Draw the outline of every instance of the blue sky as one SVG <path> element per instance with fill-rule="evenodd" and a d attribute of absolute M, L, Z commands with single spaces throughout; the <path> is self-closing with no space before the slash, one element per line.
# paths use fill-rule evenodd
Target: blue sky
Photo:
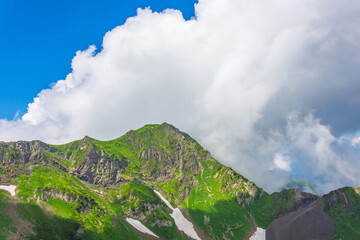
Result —
<path fill-rule="evenodd" d="M 136 15 L 136 9 L 150 6 L 155 11 L 161 11 L 167 8 L 174 8 L 182 11 L 184 18 L 189 19 L 194 15 L 194 6 L 195 0 L 133 0 L 129 1 L 107 0 L 100 1 L 88 0 L 35 0 L 31 1 L 23 0 L 6 0 L 0 2 L 0 46 L 2 47 L 0 55 L 1 82 L 0 95 L 0 119 L 12 119 L 19 110 L 21 115 L 26 112 L 27 106 L 39 92 L 58 80 L 64 79 L 71 70 L 71 61 L 76 51 L 86 49 L 90 45 L 95 45 L 100 48 L 104 34 L 118 25 L 122 25 L 128 17 Z"/>

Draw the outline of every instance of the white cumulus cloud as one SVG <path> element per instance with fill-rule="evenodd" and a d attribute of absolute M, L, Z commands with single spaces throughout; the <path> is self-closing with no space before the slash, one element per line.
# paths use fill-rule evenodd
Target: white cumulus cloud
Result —
<path fill-rule="evenodd" d="M 277 153 L 274 158 L 274 162 L 275 166 L 276 167 L 283 170 L 288 171 L 290 171 L 291 170 L 290 161 L 289 157 L 285 155 Z"/>
<path fill-rule="evenodd" d="M 360 137 L 356 137 L 358 138 L 353 138 L 352 140 L 352 144 L 354 147 L 360 145 Z"/>

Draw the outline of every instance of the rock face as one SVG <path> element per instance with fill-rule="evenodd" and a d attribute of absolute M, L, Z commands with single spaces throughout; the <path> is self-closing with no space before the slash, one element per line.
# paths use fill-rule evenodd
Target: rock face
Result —
<path fill-rule="evenodd" d="M 316 201 L 319 197 L 316 195 L 311 194 L 300 191 L 298 188 L 294 188 L 290 190 L 290 196 L 291 196 L 290 200 L 293 204 L 288 205 L 285 210 L 280 211 L 275 215 L 275 219 L 289 214 L 296 211 L 300 208 L 305 208 L 309 206 L 312 202 Z"/>
<path fill-rule="evenodd" d="M 40 199 L 43 201 L 47 201 L 49 197 L 53 199 L 60 199 L 68 203 L 73 203 L 76 199 L 77 197 L 75 193 L 69 192 L 62 192 L 56 189 L 53 189 L 46 187 L 43 189 L 42 190 Z M 34 198 L 37 199 L 39 191 L 41 190 L 39 186 L 35 191 L 34 194 Z"/>
<path fill-rule="evenodd" d="M 15 178 L 19 176 L 24 173 L 28 173 L 32 171 L 27 166 L 30 164 L 36 164 L 47 165 L 51 166 L 55 165 L 62 169 L 66 171 L 66 168 L 59 163 L 48 158 L 43 154 L 46 152 L 57 152 L 58 150 L 40 141 L 33 141 L 29 142 L 21 141 L 16 142 L 11 142 L 7 143 L 3 142 L 0 142 L 0 169 L 2 173 L 6 176 L 10 178 Z"/>
<path fill-rule="evenodd" d="M 298 207 L 294 209 L 295 211 L 284 213 L 270 224 L 266 230 L 266 240 L 286 240 L 290 239 L 295 240 L 312 239 L 316 239 L 323 240 L 332 239 L 335 235 L 335 230 L 334 225 L 330 217 L 323 211 L 324 205 L 323 201 L 320 199 L 307 204 L 297 205 Z"/>
<path fill-rule="evenodd" d="M 140 208 L 134 208 L 127 210 L 129 211 L 124 212 L 124 215 L 127 217 L 135 219 L 142 221 L 146 219 L 153 211 L 160 209 L 162 209 L 162 205 L 158 204 L 150 203 L 146 203 L 141 206 L 141 210 Z M 161 221 L 157 219 L 159 224 Z M 171 220 L 170 222 L 170 227 L 171 225 Z"/>
<path fill-rule="evenodd" d="M 120 178 L 120 174 L 126 172 L 125 168 L 129 165 L 128 164 L 126 157 L 119 159 L 117 157 L 111 156 L 101 149 L 99 149 L 95 146 L 92 146 L 89 152 L 86 156 L 84 161 L 71 173 L 75 175 L 80 179 L 94 184 L 99 184 L 104 186 L 116 183 L 119 178 Z"/>
<path fill-rule="evenodd" d="M 336 238 L 347 239 L 357 239 L 360 235 L 360 223 L 359 219 L 360 205 L 360 197 L 358 187 L 346 187 L 332 191 L 320 197 L 302 193 L 294 189 L 291 191 L 294 196 L 295 204 L 283 211 L 278 212 L 274 221 L 270 223 L 266 231 L 266 235 L 267 239 L 332 239 Z M 297 203 L 295 199 L 300 199 Z"/>
<path fill-rule="evenodd" d="M 329 210 L 337 208 L 350 210 L 358 204 L 350 198 L 348 198 L 344 192 L 339 190 L 334 190 L 327 194 L 323 196 L 323 197 L 328 204 L 328 208 Z M 356 190 L 355 188 L 354 191 Z"/>

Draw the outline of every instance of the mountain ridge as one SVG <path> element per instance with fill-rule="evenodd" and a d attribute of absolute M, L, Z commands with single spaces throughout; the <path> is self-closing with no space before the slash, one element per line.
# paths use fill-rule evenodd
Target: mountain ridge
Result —
<path fill-rule="evenodd" d="M 171 211 L 152 190 L 157 190 L 168 200 L 173 207 L 179 207 L 185 216 L 190 219 L 202 239 L 248 239 L 257 227 L 267 228 L 271 222 L 308 206 L 320 198 L 325 202 L 325 211 L 334 219 L 337 235 L 342 222 L 337 220 L 353 216 L 346 211 L 344 218 L 342 209 L 357 209 L 358 192 L 347 190 L 332 197 L 321 197 L 296 190 L 284 190 L 279 193 L 269 194 L 241 175 L 218 162 L 192 138 L 170 124 L 150 124 L 136 130 L 131 130 L 122 136 L 111 141 L 100 141 L 86 136 L 82 139 L 61 145 L 51 145 L 38 141 L 0 142 L 0 183 L 17 183 L 17 197 L 28 211 L 36 209 L 37 213 L 49 212 L 51 216 L 73 226 L 72 239 L 110 239 L 114 237 L 121 239 L 125 231 L 135 239 L 150 237 L 136 231 L 124 219 L 129 218 L 139 220 L 159 237 L 165 239 L 187 239 L 187 235 L 177 229 L 175 222 L 170 216 Z M 38 237 L 47 232 L 62 239 L 62 232 L 48 226 L 46 230 L 39 228 L 37 221 L 20 211 L 19 216 L 33 224 L 35 229 L 30 237 Z M 338 197 L 345 204 L 338 206 L 330 200 Z M 354 200 L 352 205 L 344 200 L 349 195 Z M 19 232 L 14 230 L 5 230 L 11 235 Z M 7 199 L 3 198 L 3 204 L 12 204 Z M 340 229 L 340 237 L 345 236 Z M 354 234 L 358 232 L 355 227 Z"/>

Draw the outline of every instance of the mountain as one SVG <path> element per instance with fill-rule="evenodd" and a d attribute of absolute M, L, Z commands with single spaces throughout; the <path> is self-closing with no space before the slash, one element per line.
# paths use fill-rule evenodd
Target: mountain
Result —
<path fill-rule="evenodd" d="M 317 186 L 310 182 L 296 177 L 291 177 L 289 183 L 286 184 L 284 188 L 285 189 L 295 188 L 299 188 L 302 191 L 310 193 L 317 195 L 322 195 L 322 192 Z"/>
<path fill-rule="evenodd" d="M 266 234 L 267 239 L 301 239 L 288 237 L 300 232 L 304 238 L 326 239 L 330 238 L 353 239 L 360 238 L 360 201 L 359 188 L 345 188 L 333 191 L 321 197 L 295 189 L 284 190 L 270 195 L 240 174 L 218 162 L 192 138 L 171 125 L 164 123 L 160 125 L 147 125 L 135 131 L 131 130 L 122 137 L 109 141 L 101 141 L 88 137 L 63 145 L 51 145 L 38 141 L 0 142 L 0 185 L 16 185 L 16 197 L 0 190 L 0 239 L 206 239 L 248 239 L 259 228 L 267 229 Z M 304 224 L 313 228 L 303 229 Z"/>

